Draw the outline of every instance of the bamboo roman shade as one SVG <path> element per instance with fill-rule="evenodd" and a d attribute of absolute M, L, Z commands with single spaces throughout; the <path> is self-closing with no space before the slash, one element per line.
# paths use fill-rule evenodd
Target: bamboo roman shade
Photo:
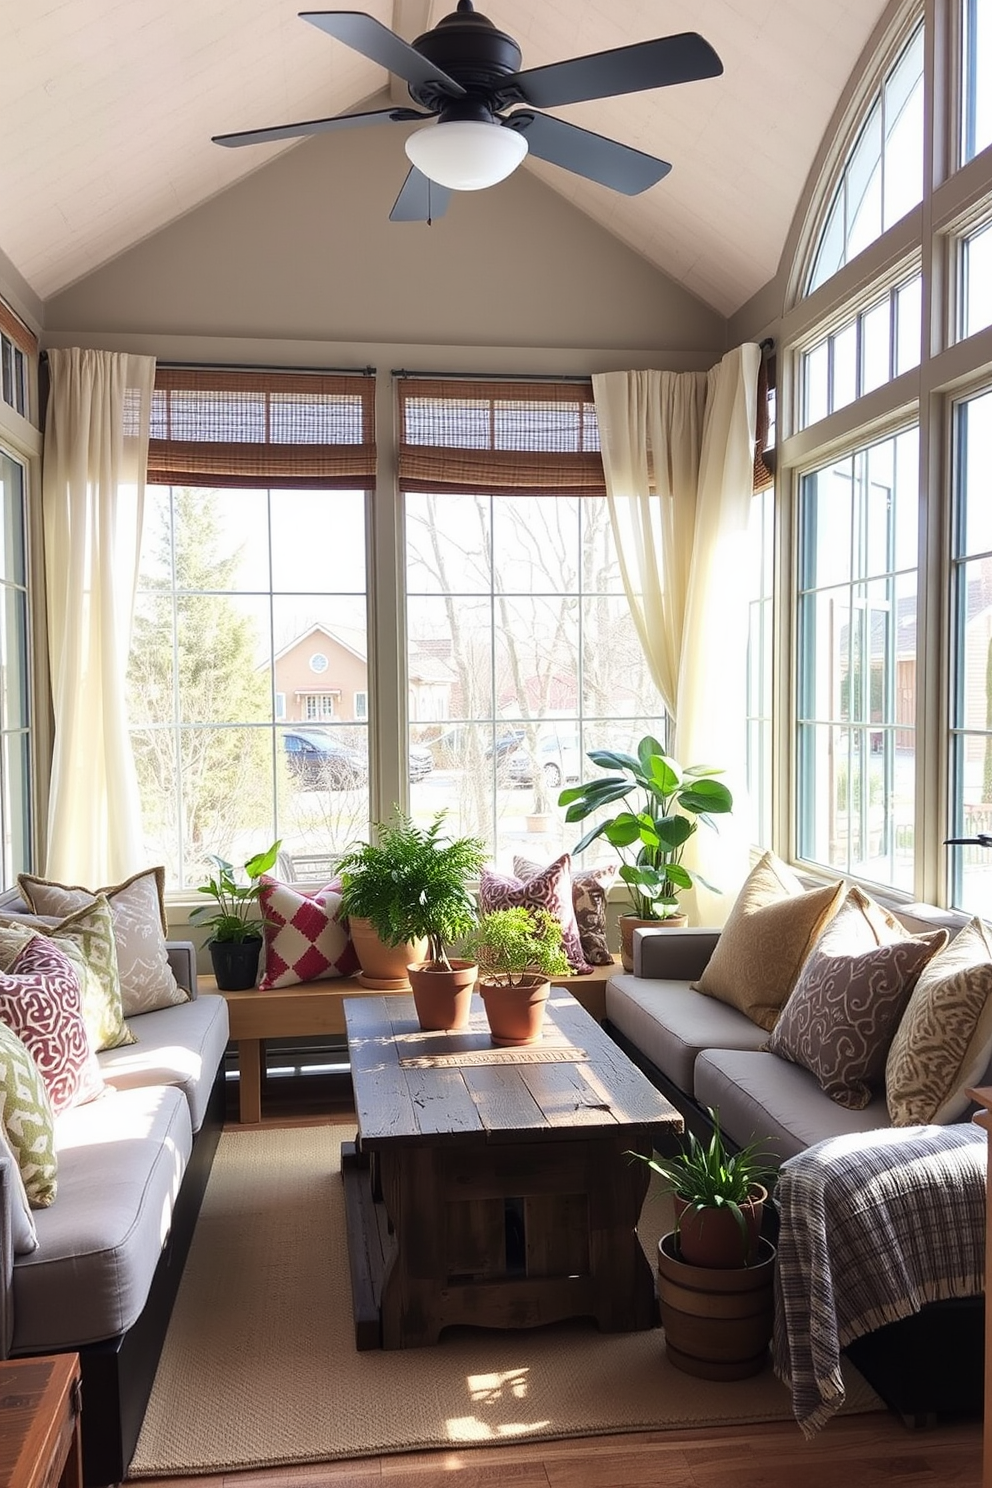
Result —
<path fill-rule="evenodd" d="M 401 491 L 499 495 L 606 494 L 592 386 L 586 383 L 422 379 L 401 377 L 397 380 L 400 414 L 398 480 Z"/>
<path fill-rule="evenodd" d="M 366 489 L 374 485 L 376 460 L 374 417 L 375 381 L 371 376 L 292 372 L 261 372 L 203 368 L 177 369 L 160 367 L 155 373 L 147 479 L 158 484 L 254 487 Z"/>

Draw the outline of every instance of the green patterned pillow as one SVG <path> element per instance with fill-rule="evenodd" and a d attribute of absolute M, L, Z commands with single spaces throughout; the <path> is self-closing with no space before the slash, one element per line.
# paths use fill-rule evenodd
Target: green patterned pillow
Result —
<path fill-rule="evenodd" d="M 57 1156 L 55 1148 L 54 1117 L 44 1082 L 28 1049 L 7 1024 L 0 1022 L 0 1116 L 6 1141 L 15 1157 L 31 1208 L 44 1208 L 52 1205 L 57 1193 Z"/>
<path fill-rule="evenodd" d="M 56 940 L 76 972 L 80 986 L 83 1018 L 91 1047 L 97 1052 L 137 1043 L 136 1039 L 124 1020 L 112 910 L 105 896 L 98 897 L 62 920 L 28 915 L 5 918 L 0 923 L 10 934 L 0 938 L 0 961 L 8 954 L 7 940 L 22 931 L 40 934 Z"/>

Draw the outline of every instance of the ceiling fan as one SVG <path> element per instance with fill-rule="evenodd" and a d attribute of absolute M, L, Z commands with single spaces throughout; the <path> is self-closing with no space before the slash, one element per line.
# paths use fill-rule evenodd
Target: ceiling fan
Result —
<path fill-rule="evenodd" d="M 714 49 L 698 33 L 686 32 L 520 71 L 522 53 L 516 41 L 475 10 L 471 0 L 458 0 L 457 10 L 409 44 L 370 15 L 355 11 L 303 12 L 299 16 L 404 80 L 417 109 L 403 106 L 215 136 L 214 143 L 235 147 L 369 125 L 432 121 L 410 135 L 404 145 L 412 166 L 389 216 L 394 221 L 427 221 L 444 214 L 452 190 L 480 190 L 508 177 L 528 153 L 625 194 L 636 195 L 662 179 L 671 169 L 670 163 L 537 110 L 721 75 L 724 67 Z"/>

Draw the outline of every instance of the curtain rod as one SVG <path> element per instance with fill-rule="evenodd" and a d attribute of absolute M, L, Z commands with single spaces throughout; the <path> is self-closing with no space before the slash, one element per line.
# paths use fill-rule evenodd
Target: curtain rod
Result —
<path fill-rule="evenodd" d="M 363 367 L 325 367 L 238 363 L 230 364 L 211 362 L 204 363 L 184 361 L 173 361 L 157 359 L 156 366 L 169 370 L 197 370 L 283 372 L 298 374 L 329 375 L 340 375 L 374 377 L 377 369 L 370 364 Z M 43 350 L 38 354 L 41 361 L 48 361 L 48 350 Z"/>
<path fill-rule="evenodd" d="M 586 384 L 591 381 L 591 374 L 546 374 L 513 373 L 428 371 L 404 369 L 391 369 L 390 375 L 395 378 L 405 378 L 413 380 L 428 380 L 451 381 L 461 380 L 482 381 L 500 381 L 524 383 L 531 382 L 557 382 Z"/>

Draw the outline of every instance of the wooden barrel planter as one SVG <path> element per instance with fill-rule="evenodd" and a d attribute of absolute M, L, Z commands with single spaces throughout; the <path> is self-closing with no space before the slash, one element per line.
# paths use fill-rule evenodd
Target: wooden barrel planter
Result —
<path fill-rule="evenodd" d="M 689 1265 L 676 1258 L 676 1236 L 670 1232 L 658 1242 L 658 1287 L 667 1356 L 674 1366 L 689 1374 L 713 1380 L 733 1380 L 756 1374 L 766 1365 L 773 1326 L 775 1247 L 762 1237 L 756 1264 L 725 1269 Z"/>

